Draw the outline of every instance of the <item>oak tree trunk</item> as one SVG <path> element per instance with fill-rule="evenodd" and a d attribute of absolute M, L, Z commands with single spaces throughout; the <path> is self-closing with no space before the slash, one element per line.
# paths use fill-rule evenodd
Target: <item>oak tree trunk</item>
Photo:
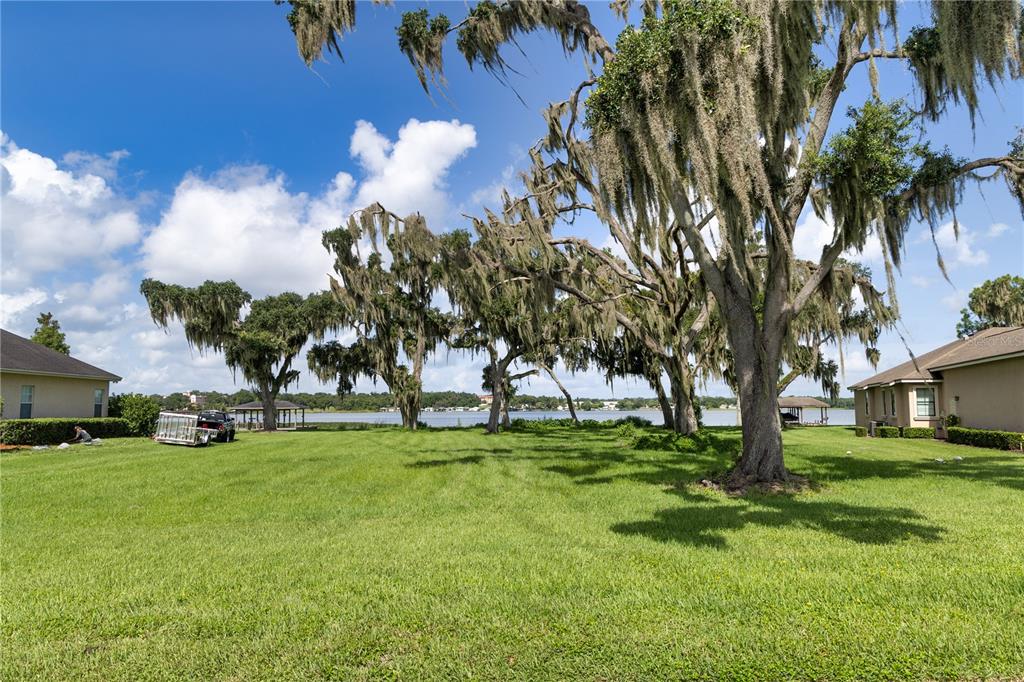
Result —
<path fill-rule="evenodd" d="M 491 375 L 492 398 L 486 430 L 489 435 L 498 433 L 501 415 L 501 410 L 504 399 L 504 376 L 507 365 L 498 359 L 497 351 L 493 348 L 489 348 Z"/>
<path fill-rule="evenodd" d="M 502 422 L 502 427 L 508 431 L 511 427 L 511 422 L 509 414 L 509 407 L 508 392 L 503 390 Z"/>
<path fill-rule="evenodd" d="M 276 397 L 276 393 L 272 391 L 269 384 L 264 383 L 258 386 L 258 396 L 262 404 L 263 420 L 263 431 L 276 431 L 276 410 L 275 405 Z"/>
<path fill-rule="evenodd" d="M 672 427 L 675 432 L 682 435 L 688 435 L 696 432 L 699 427 L 693 403 L 693 378 L 685 360 L 675 357 L 669 366 L 670 389 L 672 397 L 672 408 L 673 414 Z"/>
<path fill-rule="evenodd" d="M 663 416 L 663 428 L 674 430 L 675 424 L 673 407 L 659 377 L 659 378 L 649 381 L 650 384 L 655 391 Z"/>
<path fill-rule="evenodd" d="M 763 333 L 757 324 L 754 315 L 750 314 L 745 321 L 741 315 L 734 315 L 729 325 L 730 342 L 733 350 L 739 405 L 742 411 L 742 432 L 743 440 L 741 457 L 730 475 L 730 483 L 739 486 L 762 482 L 778 482 L 788 479 L 784 464 L 777 392 L 781 330 L 771 330 L 771 335 Z"/>
<path fill-rule="evenodd" d="M 552 368 L 545 364 L 540 365 L 555 383 L 566 399 L 568 410 L 574 423 L 578 425 L 579 421 L 576 412 L 572 396 L 558 378 Z"/>

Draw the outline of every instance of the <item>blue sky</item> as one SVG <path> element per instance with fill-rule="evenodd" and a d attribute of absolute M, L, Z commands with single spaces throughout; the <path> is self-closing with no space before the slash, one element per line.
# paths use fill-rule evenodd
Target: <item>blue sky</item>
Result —
<path fill-rule="evenodd" d="M 4 327 L 28 335 L 39 311 L 53 311 L 65 327 L 75 355 L 126 377 L 116 389 L 166 393 L 193 388 L 231 389 L 238 386 L 220 358 L 189 353 L 179 330 L 160 332 L 148 318 L 137 284 L 146 275 L 186 284 L 231 277 L 256 294 L 323 288 L 330 263 L 319 244 L 319 231 L 342 222 L 348 212 L 377 199 L 397 211 L 421 210 L 436 230 L 464 226 L 463 212 L 477 212 L 522 165 L 524 152 L 544 130 L 539 112 L 549 101 L 563 99 L 584 71 L 580 57 L 565 58 L 555 41 L 542 34 L 522 41 L 529 58 L 508 54 L 521 75 L 510 78 L 522 98 L 484 72 L 470 72 L 452 45 L 448 52 L 448 96 L 426 97 L 396 43 L 394 27 L 408 2 L 393 8 L 359 5 L 357 30 L 343 39 L 344 63 L 333 57 L 309 71 L 298 57 L 283 8 L 269 2 L 251 3 L 2 3 L 0 125 L 3 131 L 2 293 Z M 951 339 L 967 292 L 986 278 L 1023 271 L 1024 231 L 1019 213 L 1004 187 L 990 183 L 983 194 L 969 188 L 959 211 L 962 239 L 954 243 L 950 226 L 939 231 L 954 286 L 943 281 L 923 226 L 912 227 L 898 289 L 903 314 L 901 333 L 918 353 Z M 973 133 L 966 112 L 956 111 L 926 137 L 966 158 L 1001 153 L 1024 120 L 1022 86 L 1017 83 L 983 95 L 984 116 Z M 425 376 L 427 390 L 478 390 L 482 359 L 440 353 Z M 882 64 L 883 97 L 911 95 L 911 78 L 897 65 Z M 798 231 L 798 242 L 808 255 L 817 252 L 830 227 L 809 217 Z M 847 348 L 845 385 L 872 373 L 859 348 Z M 582 374 L 566 381 L 580 395 L 612 394 L 597 375 Z M 865 68 L 848 87 L 842 106 L 861 104 L 869 95 Z M 882 345 L 884 367 L 907 359 L 899 337 L 888 333 Z M 606 35 L 614 36 L 621 25 L 602 3 L 590 7 Z M 904 29 L 922 21 L 920 6 L 908 3 L 901 21 Z M 615 395 L 648 395 L 646 386 L 617 382 Z M 463 3 L 430 3 L 431 10 L 462 16 Z M 573 228 L 600 244 L 608 237 L 596 225 Z M 881 261 L 869 251 L 864 258 L 884 289 Z M 526 392 L 555 394 L 553 385 L 537 379 Z M 304 375 L 298 390 L 332 390 Z M 793 391 L 818 393 L 812 382 L 802 382 Z M 708 385 L 706 393 L 726 393 L 724 386 Z"/>

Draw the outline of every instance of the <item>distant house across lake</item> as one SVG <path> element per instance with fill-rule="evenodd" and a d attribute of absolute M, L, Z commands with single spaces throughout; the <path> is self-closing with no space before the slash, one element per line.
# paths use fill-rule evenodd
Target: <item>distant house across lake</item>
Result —
<path fill-rule="evenodd" d="M 948 415 L 957 415 L 962 426 L 972 428 L 1024 432 L 1024 327 L 998 327 L 984 330 L 966 339 L 954 341 L 848 387 L 855 393 L 856 425 L 867 426 L 872 422 L 883 422 L 890 426 L 940 428 Z"/>
<path fill-rule="evenodd" d="M 5 330 L 0 330 L 0 393 L 3 399 L 2 418 L 82 417 L 106 417 L 110 383 L 120 381 L 121 377 L 72 357 L 53 350 Z"/>

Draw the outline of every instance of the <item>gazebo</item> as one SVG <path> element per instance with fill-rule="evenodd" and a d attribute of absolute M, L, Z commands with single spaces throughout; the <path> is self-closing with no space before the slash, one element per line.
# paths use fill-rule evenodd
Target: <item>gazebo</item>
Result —
<path fill-rule="evenodd" d="M 793 421 L 800 424 L 815 424 L 826 425 L 828 422 L 828 404 L 813 397 L 801 396 L 794 397 L 790 396 L 788 397 L 780 397 L 778 400 L 779 407 L 784 421 Z M 805 408 L 819 408 L 819 420 L 805 420 L 803 412 Z M 785 419 L 788 415 L 789 419 Z"/>
<path fill-rule="evenodd" d="M 276 418 L 277 430 L 291 430 L 305 425 L 305 412 L 306 406 L 283 400 L 276 400 L 274 404 Z M 236 428 L 243 428 L 249 430 L 263 430 L 263 403 L 259 401 L 252 401 L 231 408 L 236 420 Z"/>

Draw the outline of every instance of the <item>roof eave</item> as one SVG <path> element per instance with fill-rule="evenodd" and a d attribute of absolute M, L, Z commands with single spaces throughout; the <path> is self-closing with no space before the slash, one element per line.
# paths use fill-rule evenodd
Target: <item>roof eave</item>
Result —
<path fill-rule="evenodd" d="M 897 384 L 920 383 L 943 383 L 941 378 L 924 379 L 914 378 L 908 378 L 906 379 L 901 379 L 885 382 L 877 382 L 869 384 L 859 385 L 855 384 L 847 387 L 848 390 L 864 390 L 869 388 L 886 387 L 893 386 Z"/>
<path fill-rule="evenodd" d="M 0 367 L 0 372 L 23 374 L 32 375 L 82 379 L 89 379 L 113 382 L 120 382 L 123 378 L 119 376 L 111 374 L 100 375 L 96 374 L 81 374 L 54 372 L 49 372 L 37 370 L 14 368 L 9 367 L 5 368 Z"/>
<path fill-rule="evenodd" d="M 1017 357 L 1024 357 L 1024 351 L 1017 351 L 1004 354 L 982 358 L 964 362 L 933 366 L 929 368 L 932 371 L 943 371 L 949 369 L 953 369 L 1009 359 Z"/>

